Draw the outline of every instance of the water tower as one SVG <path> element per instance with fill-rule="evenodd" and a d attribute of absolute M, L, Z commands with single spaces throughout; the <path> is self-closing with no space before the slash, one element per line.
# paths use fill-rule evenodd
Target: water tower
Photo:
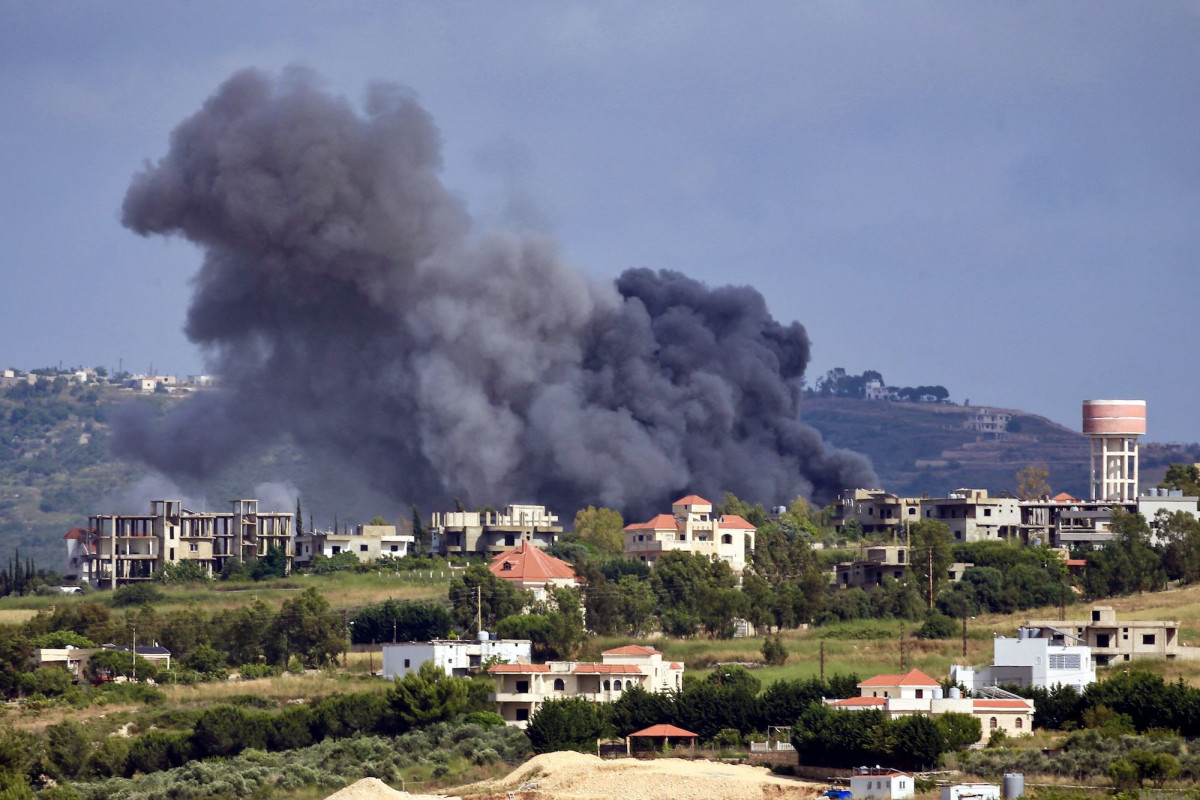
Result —
<path fill-rule="evenodd" d="M 1085 400 L 1083 404 L 1083 433 L 1090 438 L 1091 454 L 1091 500 L 1130 502 L 1135 501 L 1138 493 L 1138 437 L 1146 433 L 1146 404 L 1144 400 Z"/>

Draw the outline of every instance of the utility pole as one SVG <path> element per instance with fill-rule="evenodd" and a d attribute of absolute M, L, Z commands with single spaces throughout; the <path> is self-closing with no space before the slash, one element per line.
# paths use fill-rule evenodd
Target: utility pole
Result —
<path fill-rule="evenodd" d="M 136 660 L 137 656 L 136 647 L 136 639 L 137 627 L 135 622 L 132 625 L 132 682 L 136 682 Z"/>
<path fill-rule="evenodd" d="M 477 585 L 476 589 L 477 601 L 477 635 L 482 629 L 481 595 L 481 585 Z"/>
<path fill-rule="evenodd" d="M 964 659 L 967 657 L 967 612 L 964 610 L 962 622 L 962 655 Z"/>
<path fill-rule="evenodd" d="M 820 679 L 823 685 L 824 684 L 825 678 L 825 642 L 822 638 L 820 642 Z"/>
<path fill-rule="evenodd" d="M 900 661 L 900 670 L 902 674 L 905 670 L 905 628 L 903 620 L 900 625 L 900 637 L 899 641 Z"/>
<path fill-rule="evenodd" d="M 397 640 L 397 621 L 395 618 L 393 621 L 393 644 L 395 644 Z"/>
<path fill-rule="evenodd" d="M 932 546 L 927 548 L 928 558 L 929 595 L 929 607 L 932 611 L 934 607 L 934 567 L 932 559 Z"/>

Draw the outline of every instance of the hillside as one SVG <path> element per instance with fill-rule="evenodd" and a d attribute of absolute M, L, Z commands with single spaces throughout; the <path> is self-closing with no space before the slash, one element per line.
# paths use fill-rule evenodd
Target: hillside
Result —
<path fill-rule="evenodd" d="M 77 385 L 62 379 L 0 392 L 0 536 L 4 546 L 0 562 L 8 561 L 15 547 L 41 565 L 57 569 L 63 554 L 61 538 L 72 527 L 86 524 L 89 514 L 141 511 L 151 494 L 180 496 L 196 508 L 225 509 L 228 498 L 255 496 L 282 510 L 291 510 L 298 490 L 305 511 L 318 525 L 355 524 L 379 515 L 387 519 L 409 519 L 409 505 L 369 491 L 345 471 L 320 469 L 321 461 L 286 442 L 229 465 L 225 473 L 209 481 L 171 485 L 147 475 L 146 469 L 111 456 L 109 420 L 121 403 L 148 402 L 164 409 L 188 401 L 187 395 L 137 395 L 110 385 Z M 976 407 L 812 397 L 803 400 L 802 419 L 819 430 L 830 444 L 864 453 L 872 459 L 883 489 L 907 495 L 938 495 L 959 487 L 985 488 L 997 494 L 1015 488 L 1015 473 L 1028 464 L 1045 463 L 1053 490 L 1087 494 L 1088 446 L 1083 435 L 1044 418 L 1014 410 L 1007 441 L 986 441 L 963 426 Z M 1148 445 L 1143 448 L 1143 484 L 1157 483 L 1170 462 L 1191 462 L 1200 458 L 1200 447 Z M 572 519 L 575 509 L 554 509 L 565 520 Z M 415 500 L 425 514 L 434 510 Z"/>

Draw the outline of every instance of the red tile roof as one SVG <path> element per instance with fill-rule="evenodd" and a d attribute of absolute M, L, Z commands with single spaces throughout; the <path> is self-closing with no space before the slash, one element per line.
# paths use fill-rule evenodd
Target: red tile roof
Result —
<path fill-rule="evenodd" d="M 579 674 L 634 674 L 641 675 L 646 674 L 636 665 L 614 664 L 580 663 L 575 666 L 572 673 Z"/>
<path fill-rule="evenodd" d="M 548 582 L 554 579 L 577 579 L 576 573 L 570 564 L 545 553 L 539 548 L 531 545 L 526 541 L 522 541 L 521 545 L 516 549 L 500 553 L 493 557 L 489 570 L 498 577 L 515 582 Z"/>
<path fill-rule="evenodd" d="M 1062 492 L 1051 498 L 1052 502 L 1060 503 L 1077 502 L 1082 502 L 1078 499 L 1066 492 Z"/>
<path fill-rule="evenodd" d="M 904 686 L 927 687 L 939 687 L 940 683 L 916 668 L 903 675 L 891 674 L 878 675 L 859 683 L 858 687 L 883 686 Z"/>
<path fill-rule="evenodd" d="M 545 664 L 496 664 L 488 669 L 489 674 L 506 673 L 524 674 L 549 672 L 550 668 Z"/>
<path fill-rule="evenodd" d="M 690 732 L 678 727 L 668 724 L 657 724 L 636 732 L 629 735 L 631 737 L 663 737 L 698 738 L 698 734 Z"/>
<path fill-rule="evenodd" d="M 756 530 L 755 526 L 740 516 L 738 515 L 722 515 L 719 525 L 720 528 L 750 530 Z"/>
<path fill-rule="evenodd" d="M 677 662 L 671 662 L 668 669 L 677 670 L 681 670 L 685 668 L 681 663 Z"/>
<path fill-rule="evenodd" d="M 77 527 L 72 529 L 63 537 L 64 539 L 81 540 L 85 538 L 88 531 L 87 529 Z"/>
<path fill-rule="evenodd" d="M 685 505 L 689 506 L 694 505 L 711 505 L 711 502 L 695 494 L 686 496 L 675 501 L 672 505 L 675 506 Z"/>
<path fill-rule="evenodd" d="M 978 699 L 973 701 L 974 707 L 984 709 L 1012 709 L 1033 710 L 1033 702 L 1029 700 L 993 699 Z"/>
<path fill-rule="evenodd" d="M 637 645 L 627 645 L 605 651 L 601 655 L 636 655 L 643 656 L 648 655 L 661 654 L 661 652 L 653 648 Z"/>
<path fill-rule="evenodd" d="M 623 529 L 627 531 L 634 530 L 675 530 L 677 527 L 677 523 L 673 515 L 667 514 L 659 514 L 647 522 L 630 524 Z"/>
<path fill-rule="evenodd" d="M 841 699 L 828 702 L 830 706 L 848 707 L 871 706 L 881 706 L 886 705 L 887 701 L 885 698 L 867 697 L 855 697 L 853 698 Z"/>

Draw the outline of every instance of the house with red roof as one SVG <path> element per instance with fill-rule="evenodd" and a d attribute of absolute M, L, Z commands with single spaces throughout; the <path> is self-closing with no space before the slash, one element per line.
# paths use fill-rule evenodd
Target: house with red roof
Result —
<path fill-rule="evenodd" d="M 1002 730 L 1009 735 L 1024 735 L 1032 732 L 1032 719 L 1035 708 L 1032 700 L 1005 693 L 1000 697 L 976 698 L 962 697 L 959 689 L 952 687 L 947 693 L 938 681 L 917 669 L 901 674 L 884 674 L 875 676 L 859 683 L 860 697 L 826 700 L 826 705 L 837 710 L 847 711 L 880 710 L 891 719 L 913 715 L 937 716 L 950 712 L 969 714 L 980 719 L 985 739 L 995 730 Z"/>
<path fill-rule="evenodd" d="M 606 702 L 618 700 L 623 692 L 635 686 L 652 693 L 676 691 L 682 688 L 683 664 L 665 660 L 659 650 L 638 645 L 627 645 L 602 652 L 602 662 L 582 662 L 554 661 L 541 664 L 498 664 L 489 668 L 489 673 L 496 681 L 496 690 L 492 697 L 499 713 L 509 725 L 523 728 L 545 700 L 569 697 L 582 697 L 593 702 Z"/>
<path fill-rule="evenodd" d="M 519 588 L 533 593 L 535 600 L 547 600 L 551 588 L 572 587 L 583 581 L 576 574 L 571 564 L 548 554 L 524 539 L 517 548 L 496 554 L 489 565 L 490 571 L 499 578 L 509 581 Z"/>
<path fill-rule="evenodd" d="M 652 565 L 663 553 L 676 550 L 707 555 L 725 560 L 735 572 L 742 572 L 754 547 L 756 528 L 738 515 L 715 516 L 711 502 L 696 495 L 688 495 L 674 502 L 671 514 L 659 514 L 647 521 L 626 526 L 624 554 L 627 558 L 637 559 Z"/>

